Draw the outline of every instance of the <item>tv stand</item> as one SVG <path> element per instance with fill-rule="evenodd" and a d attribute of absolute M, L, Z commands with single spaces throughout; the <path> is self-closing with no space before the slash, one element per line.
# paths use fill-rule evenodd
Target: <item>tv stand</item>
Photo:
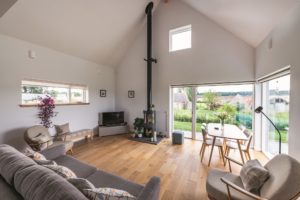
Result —
<path fill-rule="evenodd" d="M 119 125 L 115 125 L 103 126 L 99 126 L 99 137 L 113 135 L 123 134 L 128 133 L 129 130 L 127 124 L 123 124 Z"/>

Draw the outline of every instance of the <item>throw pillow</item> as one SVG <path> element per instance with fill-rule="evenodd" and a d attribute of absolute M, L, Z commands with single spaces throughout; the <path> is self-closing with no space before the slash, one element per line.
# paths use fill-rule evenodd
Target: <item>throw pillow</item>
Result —
<path fill-rule="evenodd" d="M 259 194 L 260 189 L 265 182 L 269 177 L 269 173 L 260 163 L 257 159 L 253 160 L 248 160 L 242 168 L 240 174 L 241 179 L 245 189 L 250 192 L 254 193 L 255 194 Z"/>
<path fill-rule="evenodd" d="M 88 197 L 88 193 L 87 190 L 90 189 L 95 189 L 95 187 L 91 182 L 86 179 L 82 178 L 69 178 L 68 180 L 67 178 L 68 182 L 69 182 L 74 186 L 87 197 Z"/>
<path fill-rule="evenodd" d="M 112 188 L 97 188 L 93 189 L 87 189 L 87 194 L 86 196 L 91 200 L 136 200 L 136 197 L 135 197 L 129 193 L 123 190 L 116 189 Z"/>
<path fill-rule="evenodd" d="M 58 165 L 42 165 L 45 167 L 52 170 L 61 176 L 65 178 L 77 178 L 76 174 L 70 169 L 64 166 Z"/>
<path fill-rule="evenodd" d="M 60 140 L 63 141 L 65 137 L 65 134 L 70 133 L 69 124 L 70 123 L 65 123 L 67 124 L 59 125 L 55 125 L 56 131 L 57 133 L 56 140 Z"/>
<path fill-rule="evenodd" d="M 39 165 L 57 165 L 57 163 L 55 161 L 51 160 L 33 160 Z"/>
<path fill-rule="evenodd" d="M 23 154 L 33 159 L 34 160 L 47 160 L 45 157 L 45 156 L 38 152 L 34 151 L 30 148 L 26 148 L 23 152 Z"/>

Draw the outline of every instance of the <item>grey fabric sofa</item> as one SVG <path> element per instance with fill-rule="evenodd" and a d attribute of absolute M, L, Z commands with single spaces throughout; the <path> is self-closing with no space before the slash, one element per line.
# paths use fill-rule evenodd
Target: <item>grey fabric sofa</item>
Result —
<path fill-rule="evenodd" d="M 0 149 L 0 198 L 7 200 L 30 199 L 37 200 L 63 200 L 86 200 L 87 198 L 78 190 L 65 179 L 54 172 L 42 166 L 38 165 L 32 160 L 21 153 L 9 145 L 1 144 Z M 138 200 L 159 200 L 160 184 L 160 177 L 152 177 L 145 186 L 129 181 L 86 164 L 72 157 L 65 154 L 65 148 L 62 144 L 42 151 L 42 153 L 48 160 L 54 160 L 57 164 L 65 166 L 71 169 L 78 177 L 85 178 L 92 182 L 97 187 L 110 187 L 124 190 L 137 197 Z"/>

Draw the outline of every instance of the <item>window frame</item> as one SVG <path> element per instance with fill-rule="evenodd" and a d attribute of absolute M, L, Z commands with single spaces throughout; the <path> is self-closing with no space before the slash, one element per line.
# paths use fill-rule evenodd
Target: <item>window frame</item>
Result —
<path fill-rule="evenodd" d="M 25 103 L 22 96 L 23 94 L 22 89 L 24 85 L 31 86 L 29 85 L 36 86 L 45 87 L 62 88 L 67 89 L 68 93 L 68 102 L 59 103 L 55 103 L 56 106 L 75 105 L 89 105 L 89 91 L 88 86 L 79 84 L 67 83 L 51 81 L 40 80 L 34 79 L 22 79 L 21 82 L 21 104 L 18 105 L 21 107 L 33 107 L 38 106 L 38 103 Z M 81 102 L 72 102 L 72 89 L 82 89 L 83 93 L 83 101 Z M 46 95 L 44 93 L 40 95 Z"/>
<path fill-rule="evenodd" d="M 188 25 L 182 26 L 177 28 L 171 29 L 169 31 L 169 52 L 174 52 L 182 50 L 191 49 L 192 47 L 192 25 L 190 24 Z M 178 34 L 186 32 L 187 32 L 190 31 L 190 41 L 191 39 L 190 47 L 179 49 L 173 50 L 173 43 L 172 36 Z"/>

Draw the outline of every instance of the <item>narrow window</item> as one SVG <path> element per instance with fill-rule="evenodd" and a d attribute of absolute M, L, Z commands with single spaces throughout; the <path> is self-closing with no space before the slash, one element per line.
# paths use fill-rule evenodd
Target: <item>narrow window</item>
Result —
<path fill-rule="evenodd" d="M 192 26 L 190 25 L 186 25 L 188 26 L 185 26 L 170 30 L 169 33 L 169 52 L 171 52 L 179 50 L 187 49 L 191 48 L 191 38 Z"/>
<path fill-rule="evenodd" d="M 50 82 L 45 81 L 27 80 L 22 80 L 21 86 L 22 90 L 22 105 L 34 105 L 38 104 L 39 100 L 38 101 L 39 97 L 43 97 L 47 95 L 52 97 L 55 101 L 56 104 L 77 104 L 88 103 L 88 90 L 87 86 L 74 84 L 69 84 Z"/>

